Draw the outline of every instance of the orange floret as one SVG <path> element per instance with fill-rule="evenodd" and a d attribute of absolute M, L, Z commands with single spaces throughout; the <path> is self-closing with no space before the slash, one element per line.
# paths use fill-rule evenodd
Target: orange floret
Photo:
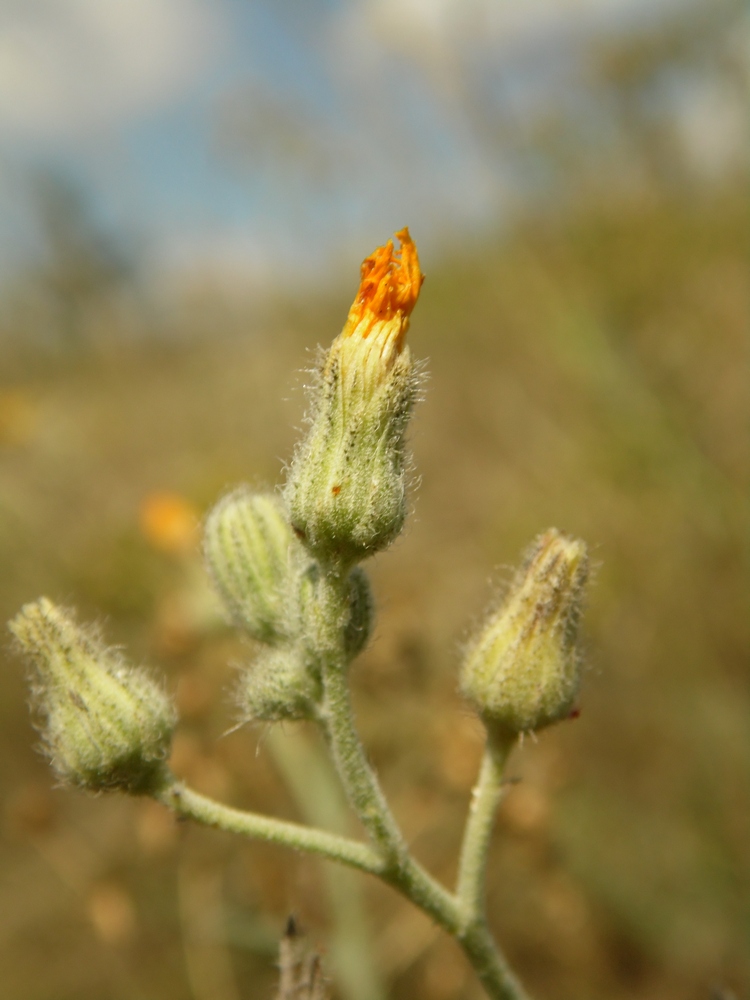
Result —
<path fill-rule="evenodd" d="M 377 249 L 362 262 L 360 287 L 350 310 L 342 333 L 343 337 L 357 336 L 363 339 L 368 337 L 376 325 L 388 323 L 392 350 L 400 352 L 408 327 L 408 318 L 417 300 L 424 277 L 420 270 L 417 250 L 406 227 L 394 235 L 401 242 L 400 251 L 395 251 L 392 239 Z"/>

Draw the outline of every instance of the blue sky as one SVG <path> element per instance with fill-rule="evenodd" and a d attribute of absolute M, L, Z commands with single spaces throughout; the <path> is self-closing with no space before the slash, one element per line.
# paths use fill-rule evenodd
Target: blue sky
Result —
<path fill-rule="evenodd" d="M 495 227 L 513 212 L 519 179 L 501 157 L 489 152 L 472 114 L 480 99 L 528 121 L 551 97 L 576 88 L 577 53 L 588 38 L 635 29 L 691 3 L 687 0 L 311 0 L 0 0 L 0 276 L 22 266 L 39 248 L 29 179 L 40 168 L 58 170 L 80 187 L 100 222 L 134 241 L 155 273 L 213 269 L 241 281 L 269 283 L 290 263 L 321 279 L 332 256 L 367 250 L 407 222 L 426 249 Z"/>

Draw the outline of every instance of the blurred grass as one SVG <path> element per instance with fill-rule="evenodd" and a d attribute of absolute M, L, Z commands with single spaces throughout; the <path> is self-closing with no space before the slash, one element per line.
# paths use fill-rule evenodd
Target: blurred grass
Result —
<path fill-rule="evenodd" d="M 371 566 L 380 613 L 376 639 L 354 672 L 355 700 L 367 744 L 415 852 L 440 876 L 450 880 L 480 745 L 479 728 L 454 692 L 459 644 L 531 537 L 552 524 L 588 539 L 598 566 L 586 622 L 588 670 L 579 719 L 526 744 L 510 766 L 520 782 L 504 804 L 490 870 L 492 922 L 534 994 L 559 1000 L 707 998 L 712 987 L 750 989 L 750 682 L 747 671 L 748 623 L 748 209 L 744 188 L 709 195 L 582 204 L 525 223 L 510 237 L 431 268 L 409 337 L 415 352 L 430 359 L 426 397 L 415 418 L 412 439 L 420 482 L 407 535 Z M 0 399 L 0 611 L 5 618 L 40 592 L 78 606 L 83 617 L 107 616 L 107 633 L 139 659 L 163 665 L 183 711 L 173 765 L 199 787 L 241 805 L 299 818 L 260 729 L 223 735 L 232 723 L 230 663 L 250 654 L 231 634 L 205 626 L 195 556 L 159 553 L 139 534 L 138 513 L 145 496 L 171 489 L 204 511 L 224 488 L 242 480 L 258 486 L 278 481 L 303 413 L 306 350 L 336 335 L 349 305 L 354 272 L 332 300 L 291 301 L 259 324 L 209 299 L 190 312 L 185 339 L 116 341 L 45 360 L 30 353 L 7 364 Z M 221 1000 L 272 995 L 274 940 L 292 909 L 324 944 L 333 923 L 319 863 L 205 830 L 177 827 L 153 804 L 58 791 L 35 754 L 19 665 L 8 655 L 0 704 L 4 851 L 0 863 L 0 969 L 5 995 L 33 1000 Z M 481 995 L 457 951 L 386 889 L 363 882 L 377 962 L 393 996 L 445 1000 Z"/>

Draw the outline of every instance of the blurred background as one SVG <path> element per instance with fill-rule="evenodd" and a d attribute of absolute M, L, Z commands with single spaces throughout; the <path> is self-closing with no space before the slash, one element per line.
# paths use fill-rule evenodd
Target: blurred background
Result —
<path fill-rule="evenodd" d="M 410 434 L 419 478 L 407 533 L 370 566 L 380 613 L 375 640 L 353 670 L 354 699 L 367 746 L 416 855 L 441 878 L 451 881 L 482 734 L 455 691 L 460 645 L 535 534 L 553 524 L 588 540 L 596 566 L 584 631 L 587 668 L 579 718 L 526 743 L 509 766 L 515 783 L 500 813 L 490 868 L 491 923 L 538 1000 L 727 1000 L 750 996 L 750 713 L 747 484 L 750 467 L 748 207 L 750 24 L 745 6 L 726 0 L 214 0 L 2 0 L 0 29 L 0 619 L 43 593 L 104 624 L 108 637 L 165 674 L 182 712 L 172 765 L 197 788 L 234 804 L 354 832 L 312 733 L 298 727 L 233 729 L 233 666 L 253 654 L 221 621 L 199 564 L 199 519 L 228 486 L 278 484 L 301 425 L 314 349 L 337 335 L 356 289 L 360 260 L 406 223 L 417 241 L 427 278 L 409 337 L 430 376 Z M 374 881 L 274 848 L 175 823 L 155 803 L 61 791 L 36 751 L 22 667 L 5 643 L 0 704 L 0 977 L 5 997 L 27 1000 L 253 1000 L 274 995 L 276 942 L 291 911 L 322 950 L 340 1000 L 477 1000 L 482 994 L 458 951 L 420 915 Z"/>

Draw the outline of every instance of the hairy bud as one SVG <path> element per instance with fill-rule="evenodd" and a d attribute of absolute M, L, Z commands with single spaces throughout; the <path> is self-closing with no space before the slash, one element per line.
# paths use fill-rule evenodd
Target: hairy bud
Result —
<path fill-rule="evenodd" d="M 467 651 L 461 675 L 461 690 L 475 705 L 489 727 L 511 734 L 535 731 L 567 717 L 573 708 L 579 687 L 580 671 L 576 642 L 583 595 L 588 573 L 587 549 L 584 543 L 552 528 L 539 537 L 528 551 L 523 565 L 516 575 L 502 605 L 491 616 Z"/>
<path fill-rule="evenodd" d="M 344 630 L 344 639 L 347 656 L 352 659 L 360 653 L 367 643 L 371 634 L 374 617 L 374 603 L 367 574 L 359 567 L 355 567 L 349 575 L 349 619 Z"/>
<path fill-rule="evenodd" d="M 54 768 L 63 780 L 95 791 L 120 790 L 136 794 L 150 792 L 158 785 L 176 721 L 176 712 L 162 688 L 145 671 L 126 665 L 114 650 L 106 648 L 91 630 L 83 628 L 45 597 L 24 606 L 10 624 L 11 631 L 36 668 L 35 698 L 45 719 L 43 738 Z"/>
<path fill-rule="evenodd" d="M 294 615 L 291 603 L 293 549 L 300 547 L 286 519 L 280 500 L 271 495 L 251 493 L 245 486 L 225 496 L 209 514 L 205 528 L 204 550 L 206 561 L 218 591 L 232 620 L 257 640 L 270 644 L 276 644 L 288 640 L 293 630 Z"/>
<path fill-rule="evenodd" d="M 321 690 L 320 679 L 303 646 L 299 644 L 263 651 L 250 666 L 241 671 L 236 697 L 242 716 L 245 720 L 274 721 L 309 719 L 314 717 L 316 705 L 320 698 Z"/>
<path fill-rule="evenodd" d="M 300 581 L 299 600 L 301 635 L 310 650 L 323 648 L 331 638 L 336 642 L 342 637 L 347 661 L 354 659 L 364 648 L 370 636 L 374 619 L 374 603 L 368 577 L 363 569 L 357 565 L 350 571 L 342 593 L 331 592 L 328 588 L 321 588 L 321 573 L 319 565 L 313 561 Z"/>
<path fill-rule="evenodd" d="M 397 234 L 402 246 L 398 255 L 391 240 L 362 263 L 360 287 L 341 335 L 334 342 L 325 361 L 317 391 L 310 432 L 295 455 L 285 492 L 293 527 L 310 551 L 322 560 L 350 564 L 386 547 L 400 532 L 405 518 L 405 430 L 416 395 L 416 381 L 405 337 L 423 279 L 415 246 L 406 228 Z"/>

